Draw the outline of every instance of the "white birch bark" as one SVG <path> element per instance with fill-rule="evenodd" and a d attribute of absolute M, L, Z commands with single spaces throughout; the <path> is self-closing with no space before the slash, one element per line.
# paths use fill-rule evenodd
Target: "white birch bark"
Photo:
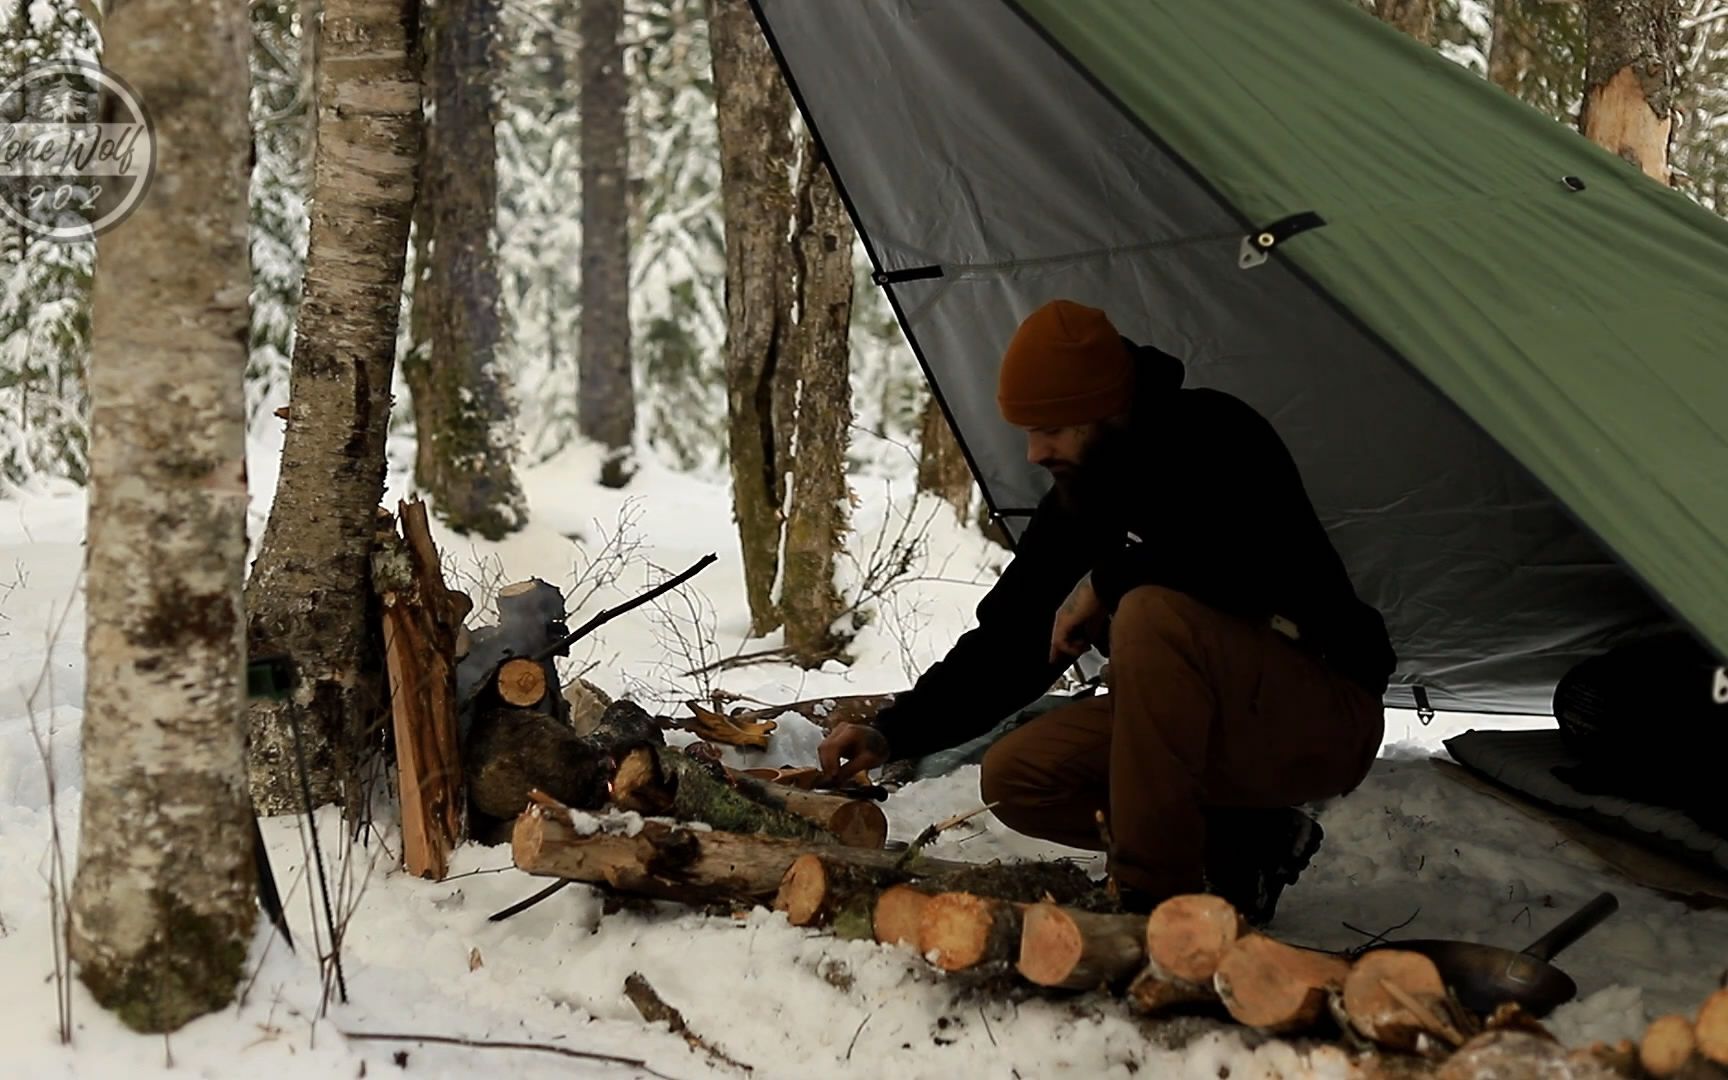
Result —
<path fill-rule="evenodd" d="M 134 1029 L 167 1032 L 230 1001 L 242 971 L 256 911 L 243 730 L 245 666 L 241 593 L 245 553 L 244 373 L 247 361 L 249 128 L 247 111 L 249 34 L 245 6 L 230 0 L 132 0 L 112 8 L 105 24 L 106 62 L 135 87 L 155 119 L 159 156 L 154 188 L 129 220 L 100 239 L 93 312 L 91 483 L 88 530 L 86 715 L 83 722 L 84 796 L 78 870 L 72 895 L 71 946 L 81 977 L 96 999 Z"/>

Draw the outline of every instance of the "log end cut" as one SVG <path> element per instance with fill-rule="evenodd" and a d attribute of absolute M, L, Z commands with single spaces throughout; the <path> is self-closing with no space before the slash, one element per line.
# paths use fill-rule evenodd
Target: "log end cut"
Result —
<path fill-rule="evenodd" d="M 1708 997 L 1699 1011 L 1695 1031 L 1697 1050 L 1706 1059 L 1718 1065 L 1728 1066 L 1728 989 L 1716 990 Z"/>
<path fill-rule="evenodd" d="M 774 910 L 786 913 L 792 926 L 815 925 L 821 918 L 828 899 L 829 886 L 827 870 L 819 856 L 807 853 L 798 857 L 787 870 L 775 899 Z"/>
<path fill-rule="evenodd" d="M 908 945 L 917 949 L 925 909 L 931 901 L 930 895 L 910 887 L 896 885 L 885 889 L 877 899 L 873 920 L 874 938 L 879 944 Z"/>
<path fill-rule="evenodd" d="M 1148 959 L 1163 978 L 1189 984 L 1210 984 L 1222 958 L 1243 933 L 1244 925 L 1239 913 L 1227 900 L 1211 894 L 1186 894 L 1173 897 L 1158 905 L 1146 922 L 1146 945 Z"/>
<path fill-rule="evenodd" d="M 1686 1016 L 1666 1015 L 1655 1019 L 1649 1026 L 1639 1046 L 1639 1060 L 1643 1069 L 1657 1080 L 1668 1080 L 1678 1074 L 1692 1056 L 1697 1044 L 1693 1024 Z"/>
<path fill-rule="evenodd" d="M 500 667 L 496 682 L 498 693 L 503 700 L 514 706 L 526 708 L 536 705 L 544 699 L 547 689 L 547 680 L 544 667 L 534 660 L 519 657 L 508 660 Z"/>
<path fill-rule="evenodd" d="M 1433 962 L 1426 955 L 1393 949 L 1379 949 L 1364 954 L 1352 967 L 1343 987 L 1343 1006 L 1352 1026 L 1364 1037 L 1384 1047 L 1409 1052 L 1416 1050 L 1419 1038 L 1424 1035 L 1455 1042 L 1456 1034 L 1445 1028 L 1447 987 Z"/>
<path fill-rule="evenodd" d="M 1030 906 L 1024 913 L 1021 945 L 1017 968 L 1027 980 L 1042 986 L 1061 986 L 1080 962 L 1085 948 L 1085 942 L 1076 921 L 1058 905 L 1041 903 Z"/>
<path fill-rule="evenodd" d="M 881 849 L 885 846 L 888 833 L 888 821 L 882 808 L 874 802 L 863 800 L 851 800 L 838 807 L 826 823 L 829 830 L 833 832 L 844 845 L 858 848 Z"/>
<path fill-rule="evenodd" d="M 968 970 L 987 963 L 1010 958 L 1017 947 L 1020 935 L 1019 906 L 1007 902 L 963 892 L 946 892 L 933 897 L 925 909 L 918 937 L 918 949 L 940 969 L 951 972 Z"/>
<path fill-rule="evenodd" d="M 1261 934 L 1251 934 L 1238 940 L 1224 955 L 1214 977 L 1214 985 L 1230 1014 L 1240 1023 L 1267 1032 L 1279 1034 L 1298 1031 L 1313 1025 L 1324 1012 L 1329 992 L 1341 989 L 1351 969 L 1348 961 L 1338 956 L 1287 945 Z"/>

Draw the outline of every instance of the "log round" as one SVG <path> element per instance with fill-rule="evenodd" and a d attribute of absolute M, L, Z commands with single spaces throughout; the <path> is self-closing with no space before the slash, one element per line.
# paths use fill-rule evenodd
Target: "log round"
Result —
<path fill-rule="evenodd" d="M 896 885 L 885 889 L 877 899 L 873 920 L 873 934 L 876 941 L 883 944 L 907 945 L 917 948 L 925 910 L 931 901 L 929 894 L 907 886 Z"/>
<path fill-rule="evenodd" d="M 1728 988 L 1712 992 L 1700 1009 L 1695 1027 L 1697 1049 L 1704 1058 L 1718 1065 L 1728 1066 Z"/>
<path fill-rule="evenodd" d="M 920 954 L 928 956 L 937 967 L 950 972 L 969 970 L 990 963 L 1009 960 L 1017 949 L 1021 928 L 1020 905 L 963 892 L 946 892 L 933 897 L 924 910 L 917 941 Z"/>
<path fill-rule="evenodd" d="M 1214 977 L 1214 986 L 1229 1012 L 1239 1023 L 1275 1034 L 1295 1032 L 1312 1026 L 1324 1013 L 1329 993 L 1341 988 L 1350 970 L 1350 962 L 1336 955 L 1294 947 L 1261 934 L 1251 934 L 1238 940 L 1222 957 Z"/>
<path fill-rule="evenodd" d="M 534 660 L 518 657 L 506 661 L 500 668 L 496 681 L 496 685 L 500 696 L 511 705 L 526 708 L 540 703 L 546 695 L 547 681 L 543 666 Z"/>
<path fill-rule="evenodd" d="M 1439 1030 L 1434 1020 L 1445 1017 L 1447 989 L 1435 964 L 1423 954 L 1392 949 L 1379 949 L 1366 953 L 1355 962 L 1343 985 L 1343 1008 L 1356 1032 L 1383 1047 L 1406 1052 L 1416 1051 L 1419 1038 L 1424 1035 L 1450 1042 L 1450 1033 Z"/>
<path fill-rule="evenodd" d="M 1064 989 L 1086 989 L 1117 985 L 1144 965 L 1144 917 L 1129 915 L 1103 915 L 1067 909 L 1053 903 L 1039 903 L 1028 906 L 1022 913 L 1022 931 L 1017 969 L 1027 980 L 1042 986 Z"/>
<path fill-rule="evenodd" d="M 1640 1044 L 1639 1059 L 1644 1070 L 1657 1080 L 1668 1080 L 1677 1074 L 1692 1056 L 1696 1046 L 1694 1027 L 1689 1018 L 1678 1015 L 1665 1015 L 1654 1020 L 1649 1026 Z"/>
<path fill-rule="evenodd" d="M 1210 894 L 1186 894 L 1173 897 L 1158 905 L 1147 920 L 1145 929 L 1147 958 L 1162 978 L 1189 984 L 1210 984 L 1221 959 L 1242 934 L 1244 925 L 1239 913 L 1228 901 Z"/>

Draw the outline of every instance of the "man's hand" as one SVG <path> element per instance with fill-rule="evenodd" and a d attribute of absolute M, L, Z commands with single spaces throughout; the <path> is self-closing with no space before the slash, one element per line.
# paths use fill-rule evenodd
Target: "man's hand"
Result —
<path fill-rule="evenodd" d="M 872 726 L 852 723 L 841 723 L 834 728 L 820 745 L 818 753 L 824 780 L 832 784 L 837 784 L 853 775 L 887 763 L 889 756 L 889 745 L 885 735 Z"/>
<path fill-rule="evenodd" d="M 1051 638 L 1050 661 L 1054 663 L 1063 660 L 1073 661 L 1086 652 L 1103 631 L 1105 613 L 1088 573 L 1075 587 L 1060 607 L 1054 619 Z"/>

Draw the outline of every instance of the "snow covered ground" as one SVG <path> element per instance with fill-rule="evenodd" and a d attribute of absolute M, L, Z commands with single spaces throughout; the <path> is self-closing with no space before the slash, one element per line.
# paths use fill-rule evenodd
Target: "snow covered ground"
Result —
<path fill-rule="evenodd" d="M 706 919 L 674 906 L 602 915 L 600 898 L 577 886 L 502 924 L 485 917 L 545 885 L 510 868 L 507 848 L 464 847 L 447 882 L 413 880 L 393 868 L 388 823 L 366 849 L 344 847 L 333 816 L 321 822 L 343 907 L 353 909 L 344 957 L 348 999 L 319 1020 L 320 981 L 311 954 L 315 890 L 305 875 L 301 830 L 292 818 L 266 822 L 273 861 L 289 895 L 297 953 L 260 931 L 244 1000 L 165 1039 L 133 1037 L 74 987 L 72 1046 L 57 1042 L 48 874 L 51 822 L 46 771 L 31 725 L 49 742 L 62 836 L 74 844 L 82 777 L 76 748 L 82 701 L 82 494 L 49 490 L 0 504 L 0 1020 L 5 1075 L 22 1077 L 174 1075 L 288 1077 L 466 1076 L 492 1070 L 519 1076 L 649 1076 L 642 1068 L 538 1052 L 352 1038 L 353 1033 L 426 1034 L 544 1045 L 641 1060 L 656 1074 L 681 1078 L 741 1074 L 700 1055 L 662 1025 L 644 1025 L 622 992 L 626 976 L 638 971 L 706 1038 L 761 1077 L 1220 1077 L 1345 1076 L 1341 1057 L 1274 1044 L 1249 1047 L 1237 1032 L 1142 1024 L 1109 999 L 977 999 L 954 990 L 906 950 L 843 942 L 793 928 L 764 910 Z M 1571 1044 L 1632 1034 L 1659 1012 L 1693 1010 L 1728 963 L 1728 912 L 1697 912 L 1601 873 L 1594 858 L 1554 833 L 1444 779 L 1427 761 L 1448 734 L 1499 721 L 1443 715 L 1429 726 L 1395 713 L 1381 761 L 1362 789 L 1325 810 L 1326 845 L 1298 886 L 1286 894 L 1274 930 L 1288 940 L 1339 948 L 1413 917 L 1403 934 L 1468 937 L 1520 948 L 1603 887 L 1617 892 L 1622 910 L 1560 959 L 1581 986 L 1580 1000 L 1556 1013 L 1553 1027 Z M 593 461 L 578 451 L 525 474 L 534 524 L 499 545 L 439 536 L 450 561 L 469 587 L 538 575 L 569 588 L 624 520 L 637 547 L 618 578 L 589 595 L 583 615 L 637 592 L 652 573 L 675 572 L 711 550 L 722 558 L 693 584 L 694 608 L 679 603 L 612 622 L 571 660 L 607 691 L 670 702 L 693 688 L 683 645 L 708 631 L 727 654 L 773 644 L 748 642 L 727 492 L 722 486 L 648 466 L 627 495 L 587 484 Z M 857 663 L 809 673 L 778 664 L 746 667 L 718 677 L 720 687 L 771 701 L 898 689 L 966 626 L 972 607 L 1006 556 L 929 504 L 912 504 L 909 482 L 858 479 L 855 554 L 863 565 L 910 513 L 926 537 L 918 577 L 892 590 L 856 643 Z M 904 788 L 886 804 L 898 839 L 977 803 L 977 766 Z M 936 853 L 972 859 L 1072 853 L 1012 835 L 986 815 L 942 838 Z M 759 763 L 809 762 L 818 736 L 812 725 L 790 717 Z M 275 475 L 267 442 L 257 448 L 252 481 L 266 493 Z M 254 532 L 261 532 L 266 495 L 255 505 Z"/>

